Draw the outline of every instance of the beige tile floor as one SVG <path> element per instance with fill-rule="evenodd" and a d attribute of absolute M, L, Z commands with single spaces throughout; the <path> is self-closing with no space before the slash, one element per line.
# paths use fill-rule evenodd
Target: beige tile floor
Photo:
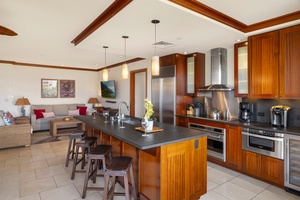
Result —
<path fill-rule="evenodd" d="M 33 145 L 29 147 L 14 148 L 5 150 L 0 150 L 0 200 L 80 200 L 83 186 L 84 173 L 77 173 L 74 180 L 70 179 L 72 162 L 67 169 L 64 165 L 65 161 L 68 141 L 57 142 Z M 245 200 L 249 199 L 256 200 L 299 200 L 300 197 L 286 192 L 282 189 L 276 187 L 211 163 L 208 163 L 208 191 L 205 195 L 201 197 L 201 200 Z M 102 193 L 94 190 L 88 190 L 86 200 L 102 199 Z M 100 186 L 103 182 L 100 177 L 96 184 Z M 125 199 L 122 197 L 117 197 L 114 199 Z M 119 186 L 118 190 L 122 190 Z"/>

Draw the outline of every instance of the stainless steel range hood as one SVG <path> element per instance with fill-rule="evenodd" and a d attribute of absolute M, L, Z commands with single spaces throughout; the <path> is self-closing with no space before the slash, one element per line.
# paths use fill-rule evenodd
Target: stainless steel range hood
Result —
<path fill-rule="evenodd" d="M 229 91 L 233 90 L 233 87 L 227 85 L 227 50 L 223 48 L 216 48 L 211 50 L 211 85 L 206 86 L 201 88 L 198 88 L 198 91 Z"/>

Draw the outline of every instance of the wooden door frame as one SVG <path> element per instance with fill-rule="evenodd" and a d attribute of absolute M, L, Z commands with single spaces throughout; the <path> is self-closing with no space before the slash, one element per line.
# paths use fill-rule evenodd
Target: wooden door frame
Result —
<path fill-rule="evenodd" d="M 145 95 L 147 96 L 148 81 L 147 82 L 148 78 L 147 73 L 147 68 L 144 68 L 142 69 L 130 71 L 130 116 L 134 116 L 135 114 L 135 81 L 136 83 L 135 78 L 135 74 L 138 73 L 145 72 L 145 76 L 146 80 L 145 79 L 146 86 L 146 90 L 144 91 L 146 91 Z"/>

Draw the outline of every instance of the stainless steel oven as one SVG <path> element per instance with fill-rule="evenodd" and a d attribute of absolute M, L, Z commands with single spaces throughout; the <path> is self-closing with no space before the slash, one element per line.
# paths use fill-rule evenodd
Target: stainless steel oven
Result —
<path fill-rule="evenodd" d="M 211 126 L 204 125 L 192 123 L 189 123 L 189 128 L 203 131 L 208 134 L 207 139 L 207 154 L 212 157 L 219 159 L 225 162 L 226 160 L 226 129 L 224 128 L 215 127 Z"/>
<path fill-rule="evenodd" d="M 272 131 L 268 131 L 259 129 L 251 128 L 245 128 L 245 126 L 242 130 L 242 149 L 245 150 L 276 158 L 281 159 L 285 158 L 284 157 L 284 135 L 283 133 L 279 133 Z"/>

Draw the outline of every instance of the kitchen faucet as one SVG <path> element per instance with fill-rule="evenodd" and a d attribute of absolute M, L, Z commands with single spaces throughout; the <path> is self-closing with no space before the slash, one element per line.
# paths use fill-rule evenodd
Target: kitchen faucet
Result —
<path fill-rule="evenodd" d="M 117 114 L 118 122 L 122 121 L 121 120 L 122 115 L 121 110 L 121 105 L 124 104 L 129 112 L 130 109 L 126 102 L 125 101 L 121 101 L 118 106 L 118 113 Z"/>

